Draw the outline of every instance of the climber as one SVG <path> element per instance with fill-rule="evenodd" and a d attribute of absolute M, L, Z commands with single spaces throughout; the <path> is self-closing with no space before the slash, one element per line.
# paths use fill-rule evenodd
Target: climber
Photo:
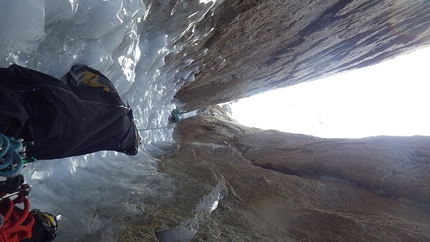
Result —
<path fill-rule="evenodd" d="M 122 102 L 113 84 L 101 73 L 87 66 L 81 65 L 73 66 L 67 75 L 67 84 L 51 76 L 16 65 L 12 65 L 7 68 L 0 68 L 0 132 L 8 137 L 21 138 L 25 141 L 34 141 L 34 145 L 27 147 L 26 153 L 27 157 L 34 157 L 38 159 L 53 159 L 81 155 L 103 150 L 112 150 L 125 153 L 129 155 L 136 155 L 140 139 L 137 129 L 134 125 L 132 111 L 130 107 Z"/>
<path fill-rule="evenodd" d="M 50 241 L 55 239 L 58 229 L 58 216 L 36 210 L 29 211 L 29 202 L 27 198 L 30 188 L 25 182 L 20 170 L 26 162 L 33 160 L 32 157 L 39 159 L 53 159 L 85 154 L 103 150 L 113 150 L 136 156 L 140 138 L 133 122 L 133 117 L 131 108 L 123 103 L 112 83 L 101 73 L 89 67 L 81 65 L 72 67 L 67 76 L 67 85 L 54 77 L 16 65 L 12 65 L 7 68 L 0 68 L 0 241 L 17 242 L 29 242 Z M 14 205 L 24 203 L 24 210 Z M 13 200 L 9 198 L 13 196 L 19 196 Z"/>

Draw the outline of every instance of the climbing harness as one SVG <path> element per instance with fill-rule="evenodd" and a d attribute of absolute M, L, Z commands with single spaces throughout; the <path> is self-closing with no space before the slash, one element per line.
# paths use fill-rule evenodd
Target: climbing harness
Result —
<path fill-rule="evenodd" d="M 0 223 L 0 242 L 18 242 L 25 238 L 30 238 L 32 235 L 32 228 L 35 223 L 35 219 L 44 226 L 46 241 L 50 241 L 54 239 L 58 231 L 58 218 L 48 213 L 43 213 L 38 210 L 34 210 L 30 211 L 30 204 L 27 198 L 31 188 L 28 184 L 24 184 L 24 178 L 21 172 L 26 163 L 32 162 L 36 159 L 26 157 L 25 150 L 28 145 L 32 145 L 32 142 L 26 142 L 9 138 L 0 133 L 0 213 L 3 223 Z M 23 209 L 16 208 L 15 205 L 23 203 Z M 11 197 L 18 196 L 12 200 Z"/>

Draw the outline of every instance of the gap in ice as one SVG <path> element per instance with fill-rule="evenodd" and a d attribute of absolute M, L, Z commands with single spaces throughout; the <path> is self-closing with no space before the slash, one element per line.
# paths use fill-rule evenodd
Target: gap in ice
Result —
<path fill-rule="evenodd" d="M 199 67 L 191 59 L 184 57 L 183 61 L 166 65 L 164 59 L 168 54 L 180 51 L 185 44 L 191 44 L 209 33 L 196 33 L 193 27 L 221 1 L 167 0 L 114 0 L 22 0 L 22 1 L 0 1 L 0 31 L 3 35 L 0 39 L 0 67 L 6 67 L 14 63 L 46 73 L 58 78 L 63 77 L 74 64 L 86 64 L 100 71 L 114 83 L 123 100 L 132 106 L 138 128 L 167 127 L 170 112 L 176 107 L 172 97 L 185 81 L 193 81 Z M 125 227 L 132 218 L 138 216 L 144 217 L 144 211 L 151 208 L 142 204 L 146 197 L 155 197 L 162 204 L 168 201 L 175 189 L 170 180 L 156 170 L 157 160 L 149 154 L 164 152 L 172 141 L 172 129 L 159 129 L 141 132 L 142 140 L 141 150 L 137 156 L 131 157 L 113 152 L 100 152 L 83 156 L 59 160 L 41 161 L 28 165 L 24 172 L 25 180 L 33 187 L 29 197 L 32 207 L 63 216 L 57 241 L 115 241 L 121 228 Z M 185 43 L 175 43 L 183 34 L 190 34 Z"/>

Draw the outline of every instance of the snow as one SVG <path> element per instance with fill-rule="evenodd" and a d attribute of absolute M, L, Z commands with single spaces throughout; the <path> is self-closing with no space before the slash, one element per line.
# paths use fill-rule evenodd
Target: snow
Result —
<path fill-rule="evenodd" d="M 175 190 L 170 180 L 156 170 L 157 160 L 148 151 L 159 154 L 167 150 L 172 139 L 172 129 L 166 128 L 169 114 L 177 105 L 173 102 L 173 96 L 183 83 L 193 80 L 198 68 L 190 57 L 167 65 L 163 59 L 169 54 L 179 52 L 185 44 L 192 44 L 208 33 L 197 32 L 193 27 L 221 1 L 207 1 L 179 0 L 175 1 L 125 0 L 31 0 L 10 1 L 0 0 L 0 30 L 2 34 L 0 41 L 0 67 L 6 67 L 14 63 L 46 73 L 58 78 L 63 77 L 73 64 L 85 64 L 97 69 L 113 81 L 123 100 L 128 101 L 134 111 L 137 127 L 142 128 L 163 128 L 141 132 L 143 145 L 137 156 L 131 157 L 119 153 L 103 151 L 83 156 L 59 160 L 41 161 L 28 165 L 24 170 L 25 181 L 33 187 L 29 197 L 32 207 L 55 214 L 62 214 L 61 227 L 57 241 L 116 241 L 119 232 L 136 216 L 144 217 L 144 210 L 151 209 L 142 202 L 149 197 L 154 197 L 162 204 L 168 201 Z M 187 34 L 186 43 L 176 41 Z M 203 48 L 202 55 L 207 52 Z"/>

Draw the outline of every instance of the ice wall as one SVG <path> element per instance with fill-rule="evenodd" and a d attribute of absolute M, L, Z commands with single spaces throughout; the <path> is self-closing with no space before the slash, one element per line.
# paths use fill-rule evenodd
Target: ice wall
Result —
<path fill-rule="evenodd" d="M 175 106 L 172 102 L 174 94 L 185 81 L 192 81 L 198 68 L 188 69 L 193 60 L 185 56 L 182 60 L 166 65 L 164 59 L 167 55 L 178 52 L 187 44 L 191 44 L 207 33 L 196 33 L 193 27 L 216 5 L 215 1 L 123 0 L 24 0 L 20 1 L 0 1 L 0 30 L 2 34 L 0 41 L 0 68 L 14 63 L 46 73 L 61 79 L 74 64 L 85 64 L 99 70 L 113 81 L 123 100 L 129 103 L 133 109 L 138 128 L 159 128 L 168 126 L 168 116 Z M 171 141 L 172 129 L 165 129 L 142 131 L 142 149 L 135 158 L 113 152 L 100 152 L 84 156 L 52 161 L 39 161 L 28 166 L 24 172 L 27 181 L 33 189 L 29 197 L 33 208 L 37 208 L 53 213 L 60 213 L 62 217 L 59 241 L 114 241 L 120 230 L 133 218 L 144 216 L 144 211 L 151 208 L 142 202 L 149 197 L 157 199 L 161 204 L 169 199 L 175 189 L 168 178 L 156 171 L 157 160 L 144 150 L 155 152 L 163 152 Z M 185 42 L 176 42 L 186 34 Z"/>

